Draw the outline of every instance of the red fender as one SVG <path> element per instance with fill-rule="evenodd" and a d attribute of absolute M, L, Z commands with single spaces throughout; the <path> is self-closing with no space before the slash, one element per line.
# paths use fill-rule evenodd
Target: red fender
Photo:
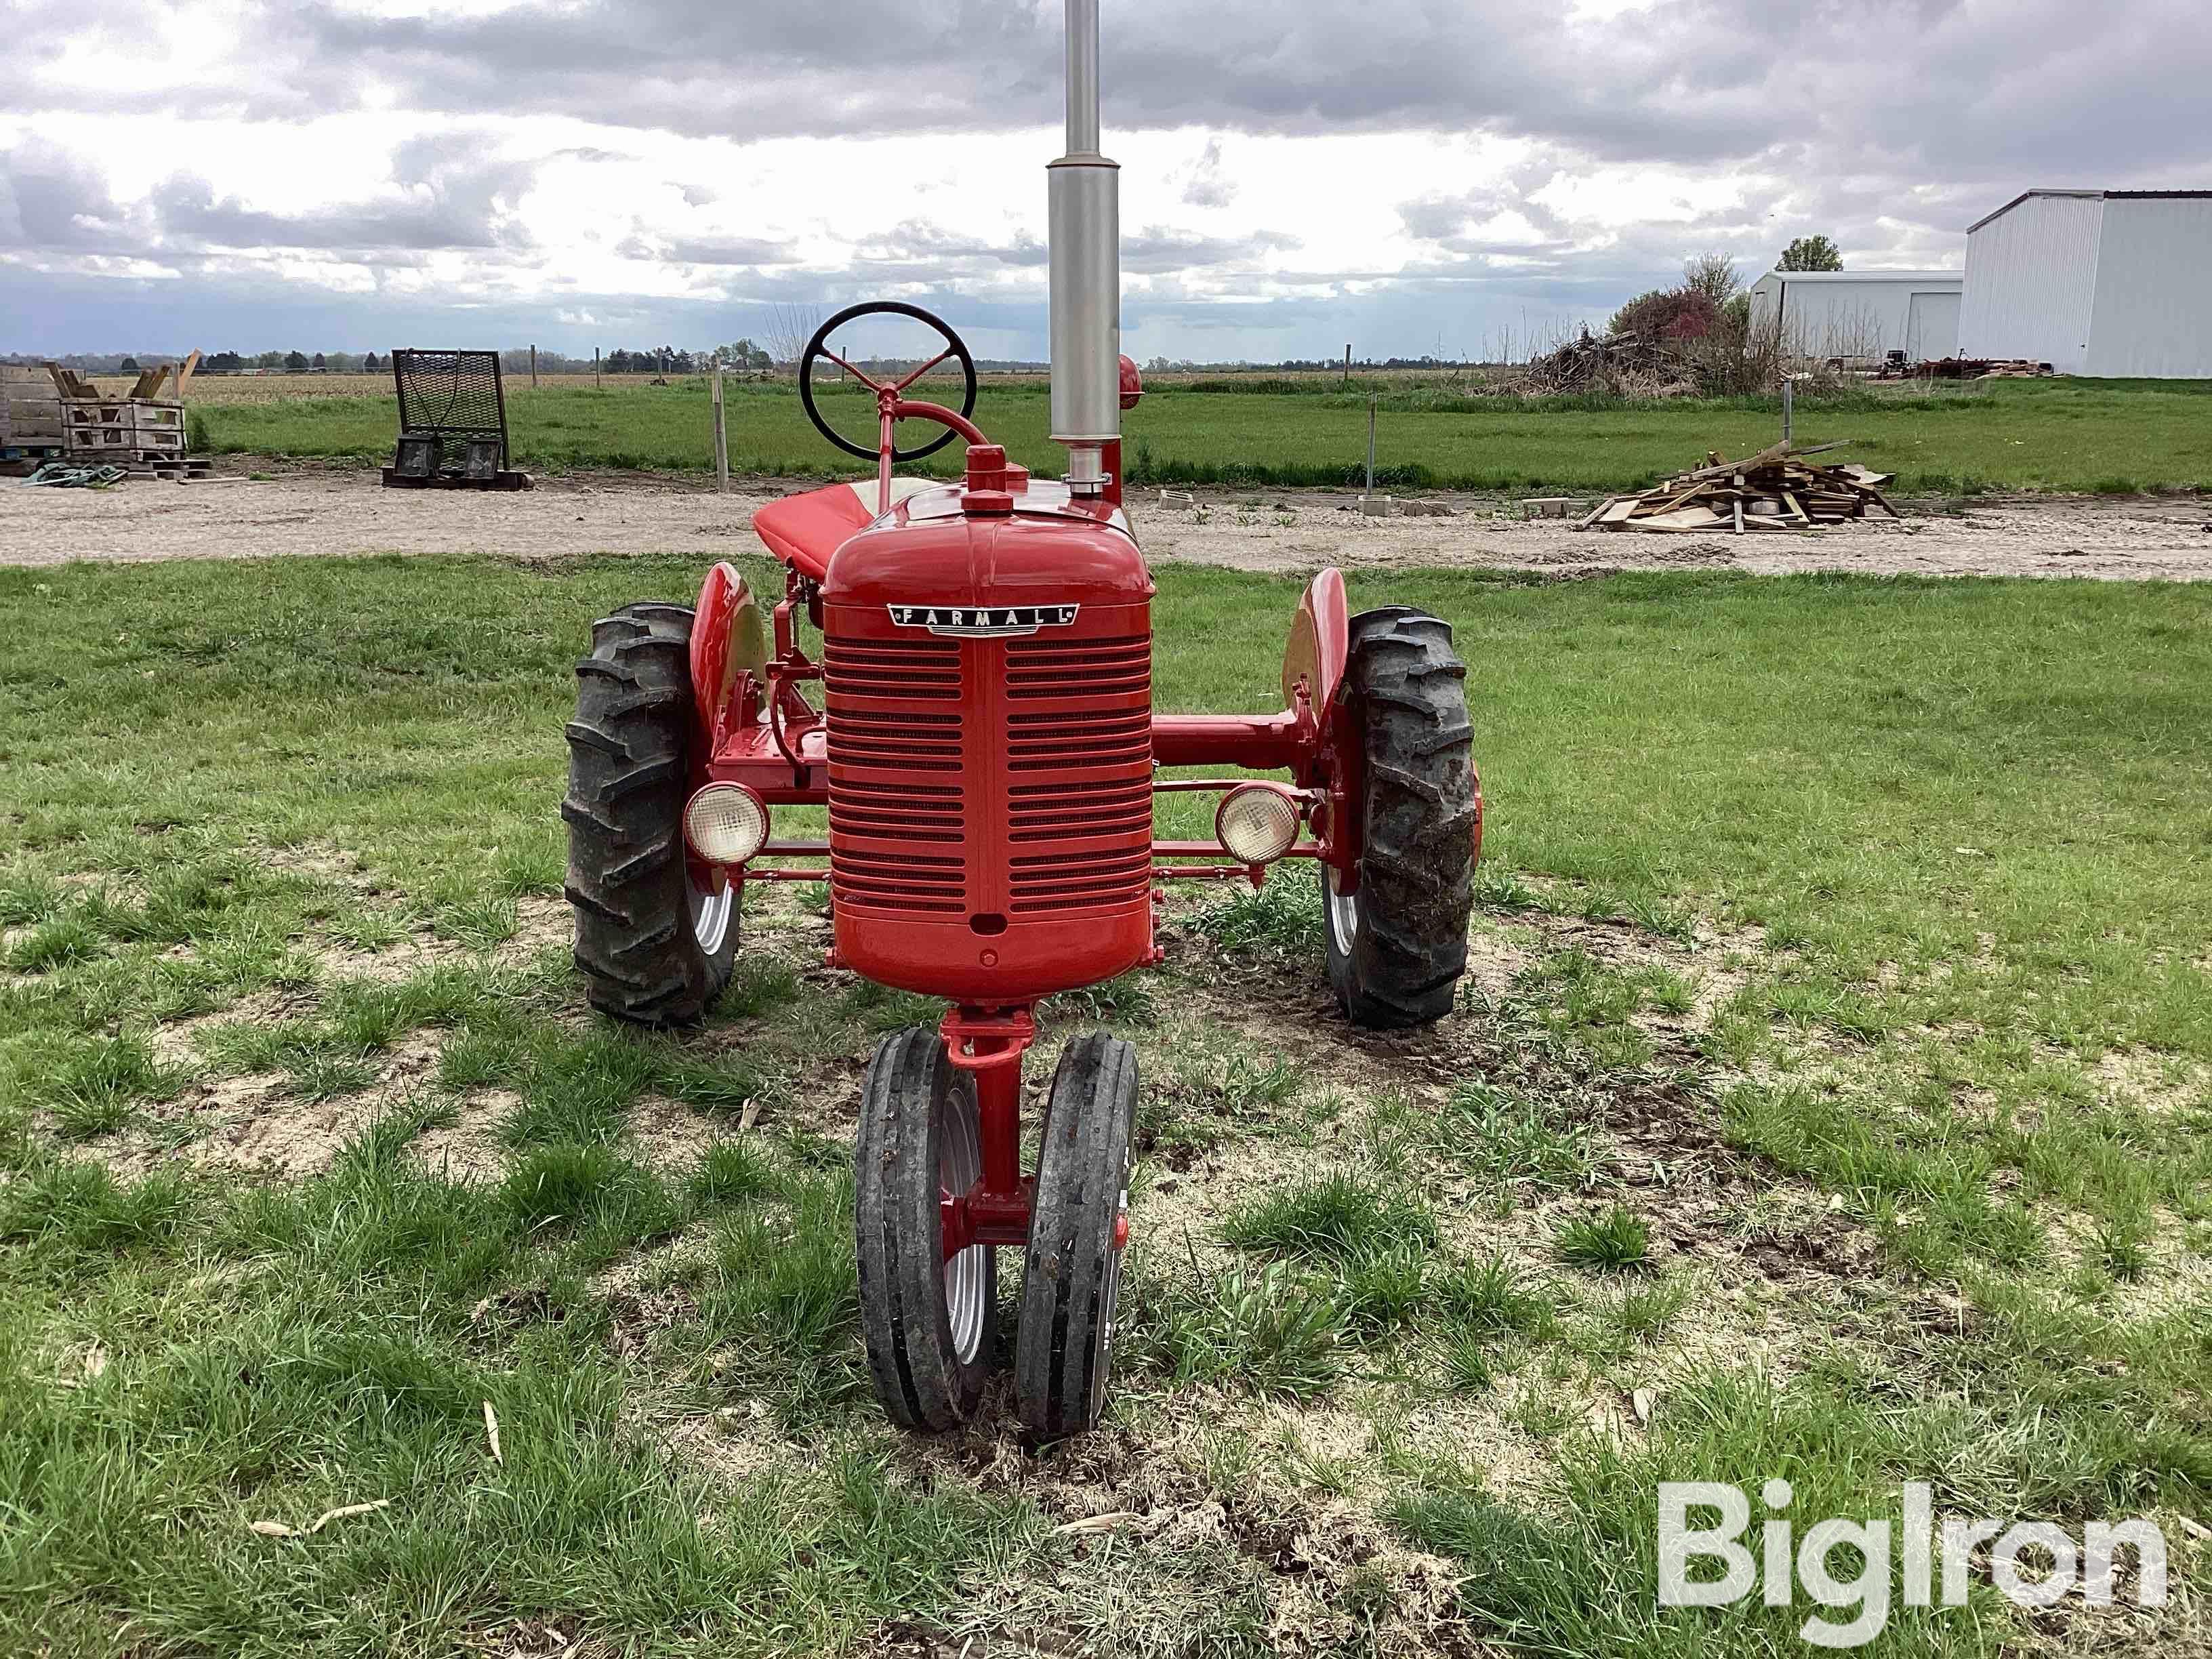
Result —
<path fill-rule="evenodd" d="M 718 562 L 709 571 L 698 594 L 690 644 L 690 667 L 703 757 L 714 754 L 719 731 L 737 720 L 747 676 L 760 679 L 767 654 L 757 605 L 738 571 L 727 562 Z"/>
<path fill-rule="evenodd" d="M 1297 683 L 1303 678 L 1316 714 L 1324 718 L 1341 681 L 1347 657 L 1348 609 L 1341 573 L 1332 568 L 1318 573 L 1300 601 L 1285 647 L 1281 681 L 1285 707 L 1295 707 Z"/>

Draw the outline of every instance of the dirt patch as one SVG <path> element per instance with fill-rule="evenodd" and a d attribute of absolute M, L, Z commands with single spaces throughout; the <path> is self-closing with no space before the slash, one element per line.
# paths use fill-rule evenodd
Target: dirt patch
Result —
<path fill-rule="evenodd" d="M 628 1117 L 644 1163 L 663 1176 L 681 1176 L 696 1170 L 711 1148 L 727 1135 L 721 1121 L 686 1104 L 657 1095 L 647 1094 L 632 1105 Z"/>
<path fill-rule="evenodd" d="M 503 1088 L 471 1091 L 454 1105 L 450 1120 L 425 1129 L 410 1145 L 409 1154 L 422 1169 L 441 1180 L 459 1182 L 495 1182 L 504 1174 L 506 1152 L 499 1134 L 501 1126 L 522 1103 L 520 1096 Z"/>
<path fill-rule="evenodd" d="M 290 1080 L 281 1073 L 258 1073 L 218 1078 L 197 1083 L 170 1102 L 153 1107 L 115 1134 L 88 1145 L 86 1150 L 118 1174 L 134 1176 L 173 1163 L 302 1179 L 326 1171 L 339 1152 L 378 1119 L 429 1086 L 437 1066 L 441 1033 L 418 1030 L 402 1037 L 380 1058 L 375 1080 L 365 1089 L 326 1100 L 308 1101 L 294 1095 Z"/>
<path fill-rule="evenodd" d="M 2212 1109 L 2212 1065 L 2147 1049 L 2108 1049 L 2092 1069 L 2092 1079 L 2101 1096 L 2117 1103 L 2135 1106 L 2154 1116 L 2172 1116 L 2192 1109 Z"/>
<path fill-rule="evenodd" d="M 1481 566 L 1571 577 L 1638 568 L 1734 568 L 1764 574 L 1823 570 L 1889 574 L 2203 580 L 2212 577 L 2212 543 L 2203 504 L 2185 499 L 2075 497 L 1987 498 L 1955 514 L 1936 512 L 1802 532 L 1692 538 L 1572 531 L 1563 520 L 1522 520 L 1517 507 L 1480 497 L 1449 497 L 1455 517 L 1369 520 L 1347 510 L 1352 497 L 1334 493 L 1269 491 L 1254 509 L 1248 492 L 1207 493 L 1203 514 L 1149 509 L 1145 491 L 1130 506 L 1150 557 L 1275 572 L 1390 566 Z M 28 489 L 12 494 L 0 521 L 0 564 L 40 566 L 76 558 L 108 562 L 381 553 L 487 554 L 532 561 L 593 554 L 690 553 L 704 562 L 750 541 L 752 512 L 784 495 L 819 486 L 807 482 L 751 478 L 724 495 L 697 478 L 596 472 L 544 480 L 530 493 L 385 490 L 370 470 L 313 469 L 217 486 L 141 483 L 107 492 Z M 235 474 L 269 464 L 241 458 L 224 463 Z"/>

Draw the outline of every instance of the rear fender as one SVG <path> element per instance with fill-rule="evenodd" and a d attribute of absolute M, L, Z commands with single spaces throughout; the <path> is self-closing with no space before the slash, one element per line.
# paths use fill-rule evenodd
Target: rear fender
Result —
<path fill-rule="evenodd" d="M 1328 568 L 1317 574 L 1299 602 L 1285 647 L 1281 681 L 1285 708 L 1296 708 L 1297 682 L 1303 678 L 1316 713 L 1323 717 L 1334 701 L 1345 671 L 1348 636 L 1348 609 L 1341 573 Z"/>
<path fill-rule="evenodd" d="M 1354 890 L 1363 829 L 1353 805 L 1358 799 L 1364 759 L 1357 723 L 1341 695 L 1348 654 L 1348 605 L 1341 572 L 1328 568 L 1316 576 L 1299 603 L 1285 646 L 1281 685 L 1286 707 L 1298 713 L 1301 686 L 1316 726 L 1310 762 L 1301 769 L 1300 783 L 1325 787 L 1327 794 L 1315 825 L 1322 843 L 1322 858 L 1339 872 L 1340 890 Z"/>
<path fill-rule="evenodd" d="M 762 684 L 769 654 L 763 612 L 739 573 L 728 562 L 719 562 L 709 570 L 698 595 L 690 645 L 690 668 L 703 755 L 714 754 L 720 735 L 734 726 L 739 717 L 748 682 Z"/>

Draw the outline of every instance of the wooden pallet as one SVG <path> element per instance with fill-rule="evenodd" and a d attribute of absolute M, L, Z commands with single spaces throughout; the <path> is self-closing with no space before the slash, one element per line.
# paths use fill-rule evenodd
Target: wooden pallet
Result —
<path fill-rule="evenodd" d="M 110 465 L 122 465 L 126 477 L 132 478 L 151 478 L 180 482 L 190 482 L 213 477 L 212 463 L 208 458 L 175 457 L 125 464 L 111 462 Z"/>
<path fill-rule="evenodd" d="M 67 435 L 69 451 L 74 455 L 114 460 L 127 458 L 180 456 L 184 451 L 185 434 L 179 429 L 143 429 L 118 425 L 73 426 Z"/>
<path fill-rule="evenodd" d="M 82 429 L 148 431 L 182 430 L 184 422 L 181 403 L 147 399 L 104 399 L 94 402 L 69 401 L 63 404 L 67 426 L 73 431 Z"/>

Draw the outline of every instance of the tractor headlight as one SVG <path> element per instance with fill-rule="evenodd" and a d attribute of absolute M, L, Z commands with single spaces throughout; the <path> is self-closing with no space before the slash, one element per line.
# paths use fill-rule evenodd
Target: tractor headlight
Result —
<path fill-rule="evenodd" d="M 1267 864 L 1281 858 L 1295 842 L 1302 817 L 1298 802 L 1285 791 L 1261 782 L 1239 786 L 1224 797 L 1217 812 L 1216 836 L 1221 845 L 1238 861 L 1251 866 Z"/>
<path fill-rule="evenodd" d="M 758 852 L 769 835 L 769 814 L 767 806 L 752 790 L 737 783 L 714 783 L 701 788 L 691 799 L 684 813 L 686 838 L 700 858 L 714 864 L 732 866 L 743 865 Z"/>

